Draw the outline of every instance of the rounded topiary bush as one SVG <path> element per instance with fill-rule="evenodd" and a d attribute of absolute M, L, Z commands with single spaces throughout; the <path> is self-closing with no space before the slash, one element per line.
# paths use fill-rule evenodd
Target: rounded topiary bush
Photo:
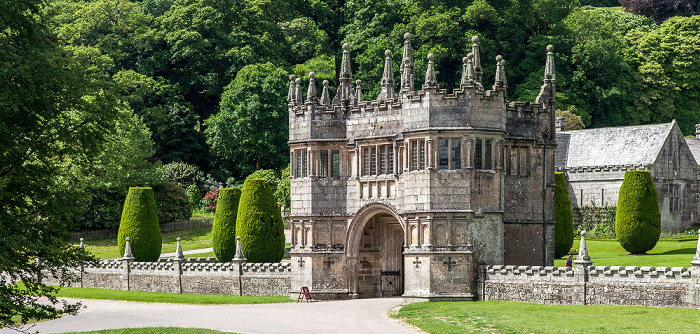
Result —
<path fill-rule="evenodd" d="M 557 172 L 555 174 L 554 214 L 555 224 L 555 242 L 554 253 L 556 259 L 568 254 L 573 244 L 574 235 L 573 228 L 573 220 L 571 206 L 566 185 L 565 173 Z"/>
<path fill-rule="evenodd" d="M 660 237 L 660 214 L 657 193 L 649 171 L 626 171 L 624 180 L 620 190 L 616 213 L 615 230 L 618 241 L 625 250 L 633 254 L 643 254 L 654 248 Z"/>
<path fill-rule="evenodd" d="M 241 237 L 242 248 L 245 256 L 249 262 L 279 262 L 283 258 L 285 241 L 282 218 L 271 189 L 265 179 L 246 179 L 239 203 L 237 220 L 236 235 Z"/>
<path fill-rule="evenodd" d="M 227 262 L 234 258 L 236 249 L 236 224 L 239 202 L 241 195 L 241 190 L 237 188 L 224 188 L 219 190 L 218 203 L 215 214 L 212 230 L 212 245 L 216 258 L 221 262 Z"/>
<path fill-rule="evenodd" d="M 162 240 L 152 187 L 131 187 L 128 192 L 122 213 L 118 234 L 118 246 L 121 254 L 124 254 L 126 237 L 130 237 L 131 248 L 135 261 L 144 262 L 153 261 L 157 261 L 161 254 Z"/>

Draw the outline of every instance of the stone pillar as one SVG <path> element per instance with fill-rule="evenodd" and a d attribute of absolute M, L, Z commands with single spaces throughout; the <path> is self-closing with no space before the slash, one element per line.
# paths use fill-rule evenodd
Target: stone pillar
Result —
<path fill-rule="evenodd" d="M 242 290 L 243 290 L 242 285 L 243 266 L 244 266 L 247 260 L 243 254 L 240 236 L 236 236 L 236 252 L 234 258 L 232 259 L 233 267 L 233 271 L 232 273 L 234 277 L 234 283 L 237 277 L 238 287 L 238 295 L 241 296 L 243 295 Z"/>
<path fill-rule="evenodd" d="M 588 268 L 593 263 L 590 258 L 588 254 L 586 241 L 585 237 L 587 232 L 584 229 L 581 233 L 581 237 L 580 241 L 579 252 L 574 262 L 573 271 L 574 269 L 574 276 L 576 283 L 581 284 L 583 294 L 581 298 L 581 303 L 586 306 L 587 302 L 587 294 Z"/>
<path fill-rule="evenodd" d="M 84 264 L 82 263 L 81 262 L 80 269 L 80 287 L 83 287 L 84 267 Z M 84 238 L 80 238 L 80 247 L 83 252 L 85 251 L 84 248 Z"/>
<path fill-rule="evenodd" d="M 126 291 L 130 290 L 130 270 L 131 264 L 135 261 L 131 249 L 130 242 L 130 238 L 126 236 L 125 243 L 125 251 L 122 260 L 123 272 L 120 278 L 122 284 L 122 290 Z"/>
<path fill-rule="evenodd" d="M 175 264 L 174 268 L 177 284 L 177 293 L 183 293 L 182 284 L 182 276 L 183 272 L 182 268 L 182 264 L 186 261 L 181 244 L 181 240 L 178 236 L 177 241 L 176 252 L 174 260 Z"/>
<path fill-rule="evenodd" d="M 433 156 L 433 152 L 436 150 L 433 150 L 433 140 L 429 137 L 426 141 L 427 146 L 426 147 L 426 154 L 427 162 L 426 160 L 427 169 L 429 170 L 433 170 L 434 168 L 433 163 L 435 160 Z"/>

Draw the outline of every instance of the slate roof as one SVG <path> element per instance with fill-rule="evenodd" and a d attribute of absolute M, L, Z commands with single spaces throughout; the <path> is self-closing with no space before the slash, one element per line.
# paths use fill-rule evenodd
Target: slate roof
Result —
<path fill-rule="evenodd" d="M 698 138 L 685 138 L 685 140 L 691 152 L 695 159 L 696 163 L 700 164 L 700 139 Z"/>
<path fill-rule="evenodd" d="M 555 153 L 555 166 L 559 168 L 569 168 L 614 165 L 631 165 L 636 164 L 649 165 L 655 161 L 674 124 L 674 122 L 669 123 L 634 126 L 601 128 L 558 132 L 556 136 L 557 146 Z M 698 142 L 698 154 L 696 160 L 700 157 L 700 142 Z"/>

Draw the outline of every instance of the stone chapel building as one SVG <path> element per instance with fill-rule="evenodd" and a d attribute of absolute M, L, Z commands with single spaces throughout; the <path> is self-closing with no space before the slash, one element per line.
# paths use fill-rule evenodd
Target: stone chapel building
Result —
<path fill-rule="evenodd" d="M 400 89 L 396 93 L 391 52 L 387 50 L 380 93 L 376 100 L 364 100 L 359 79 L 354 84 L 348 43 L 344 45 L 338 90 L 332 100 L 325 80 L 319 99 L 313 73 L 304 99 L 300 79 L 291 78 L 288 97 L 291 174 L 292 282 L 290 291 L 295 294 L 305 285 L 317 299 L 338 299 L 402 295 L 407 299 L 442 300 L 475 300 L 476 268 L 482 264 L 553 265 L 553 208 L 555 133 L 554 125 L 555 77 L 552 47 L 548 47 L 544 82 L 536 102 L 506 102 L 505 61 L 498 55 L 494 86 L 487 90 L 483 78 L 478 38 L 474 36 L 471 53 L 464 57 L 460 87 L 451 92 L 440 89 L 436 80 L 433 54 L 429 54 L 424 86 L 414 90 L 414 65 L 410 39 L 411 35 L 406 33 L 400 70 Z"/>
<path fill-rule="evenodd" d="M 650 170 L 656 189 L 660 207 L 662 231 L 681 231 L 700 224 L 700 180 L 698 173 L 700 154 L 700 127 L 696 126 L 696 138 L 684 138 L 675 120 L 670 123 L 564 131 L 557 132 L 556 169 L 566 173 L 569 196 L 573 207 L 590 206 L 616 206 L 625 172 L 629 170 Z"/>

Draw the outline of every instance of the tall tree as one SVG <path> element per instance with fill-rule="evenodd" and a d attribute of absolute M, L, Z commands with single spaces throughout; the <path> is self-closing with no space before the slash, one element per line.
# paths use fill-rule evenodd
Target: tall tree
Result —
<path fill-rule="evenodd" d="M 637 14 L 646 16 L 654 19 L 657 23 L 661 23 L 666 20 L 674 16 L 690 16 L 700 14 L 700 2 L 696 0 L 620 0 L 621 5 L 622 4 L 626 11 Z"/>
<path fill-rule="evenodd" d="M 230 169 L 234 178 L 240 179 L 258 169 L 280 169 L 289 163 L 288 130 L 288 116 L 285 99 L 288 88 L 288 80 L 286 72 L 270 63 L 247 65 L 237 73 L 236 79 L 227 86 L 222 96 L 221 111 L 207 121 L 206 133 L 212 149 L 222 160 L 231 162 L 226 167 Z"/>
<path fill-rule="evenodd" d="M 30 319 L 52 319 L 64 312 L 77 312 L 77 306 L 67 304 L 57 307 L 58 301 L 53 296 L 56 288 L 41 284 L 42 270 L 57 274 L 67 266 L 79 265 L 89 258 L 79 249 L 62 241 L 76 211 L 76 203 L 86 195 L 66 179 L 66 171 L 62 168 L 66 160 L 81 163 L 89 160 L 96 155 L 104 138 L 117 114 L 115 101 L 103 73 L 79 54 L 74 54 L 60 47 L 46 25 L 45 2 L 37 0 L 0 1 L 0 273 L 0 326 L 15 325 L 14 316 L 19 316 L 22 323 Z M 39 297 L 48 297 L 49 303 L 39 302 Z"/>

